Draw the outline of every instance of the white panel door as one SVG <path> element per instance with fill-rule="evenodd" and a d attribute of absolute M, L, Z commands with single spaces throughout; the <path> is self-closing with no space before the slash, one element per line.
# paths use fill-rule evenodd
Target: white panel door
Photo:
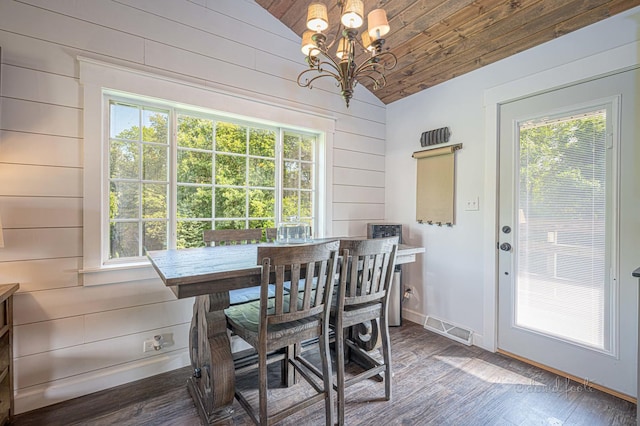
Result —
<path fill-rule="evenodd" d="M 637 286 L 631 276 L 640 237 L 638 191 L 638 175 L 634 168 L 634 160 L 639 154 L 636 138 L 637 88 L 640 72 L 632 70 L 514 101 L 500 106 L 499 297 L 498 346 L 500 350 L 558 370 L 589 384 L 597 384 L 631 396 L 636 396 Z"/>

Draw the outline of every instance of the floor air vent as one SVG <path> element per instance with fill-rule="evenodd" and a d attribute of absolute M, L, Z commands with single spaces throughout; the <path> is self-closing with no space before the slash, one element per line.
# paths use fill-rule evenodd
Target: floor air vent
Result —
<path fill-rule="evenodd" d="M 430 316 L 427 316 L 424 326 L 424 328 L 445 336 L 469 346 L 472 344 L 472 336 L 473 332 L 451 324 Z"/>

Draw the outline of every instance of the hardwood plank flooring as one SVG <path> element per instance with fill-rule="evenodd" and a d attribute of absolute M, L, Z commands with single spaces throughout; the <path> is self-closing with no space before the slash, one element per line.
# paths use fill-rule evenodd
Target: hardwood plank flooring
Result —
<path fill-rule="evenodd" d="M 348 425 L 616 425 L 636 425 L 636 405 L 500 354 L 491 353 L 476 347 L 468 347 L 423 329 L 420 325 L 405 321 L 402 327 L 391 327 L 394 376 L 392 401 L 387 402 L 382 399 L 384 392 L 383 384 L 372 380 L 359 383 L 347 389 L 346 421 Z M 192 370 L 187 367 L 16 416 L 13 425 L 22 426 L 93 425 L 176 425 L 180 426 L 201 425 L 198 414 L 187 390 L 186 381 Z M 270 398 L 275 408 L 310 390 L 304 381 L 290 388 L 280 388 L 277 365 L 272 367 Z M 283 422 L 282 425 L 324 425 L 324 407 L 317 404 Z M 238 378 L 238 386 L 252 397 L 252 402 L 256 403 L 257 374 L 254 370 Z M 251 425 L 250 420 L 238 403 L 234 402 L 234 416 L 223 424 L 232 425 Z M 350 364 L 351 372 L 359 367 Z"/>

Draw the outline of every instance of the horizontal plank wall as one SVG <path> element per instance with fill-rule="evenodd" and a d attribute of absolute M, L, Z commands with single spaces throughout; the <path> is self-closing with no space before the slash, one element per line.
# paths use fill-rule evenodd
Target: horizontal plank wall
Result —
<path fill-rule="evenodd" d="M 81 56 L 277 104 L 287 108 L 310 111 L 335 118 L 336 128 L 327 172 L 328 230 L 332 235 L 365 235 L 367 222 L 384 220 L 385 152 L 385 106 L 363 87 L 358 87 L 348 110 L 333 82 L 319 83 L 312 91 L 298 87 L 295 77 L 305 68 L 297 37 L 251 0 L 85 0 L 78 2 L 59 0 L 0 0 L 0 45 L 2 49 L 0 100 L 0 214 L 4 228 L 5 247 L 0 249 L 0 282 L 20 282 L 21 288 L 15 299 L 15 376 L 16 412 L 20 413 L 189 364 L 187 345 L 192 300 L 177 300 L 158 278 L 88 287 L 82 286 L 83 248 L 83 99 L 77 56 Z M 141 352 L 144 340 L 161 333 L 173 333 L 174 344 L 158 354 Z"/>

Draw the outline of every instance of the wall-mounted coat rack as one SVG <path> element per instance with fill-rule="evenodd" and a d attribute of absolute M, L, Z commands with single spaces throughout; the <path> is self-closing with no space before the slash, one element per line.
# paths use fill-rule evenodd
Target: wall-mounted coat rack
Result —
<path fill-rule="evenodd" d="M 455 163 L 454 152 L 462 148 L 462 143 L 443 147 L 433 148 L 415 152 L 411 156 L 417 159 L 417 169 L 416 220 L 420 223 L 434 224 L 440 226 L 444 225 L 451 226 L 455 223 L 455 213 L 454 209 L 455 193 Z"/>

